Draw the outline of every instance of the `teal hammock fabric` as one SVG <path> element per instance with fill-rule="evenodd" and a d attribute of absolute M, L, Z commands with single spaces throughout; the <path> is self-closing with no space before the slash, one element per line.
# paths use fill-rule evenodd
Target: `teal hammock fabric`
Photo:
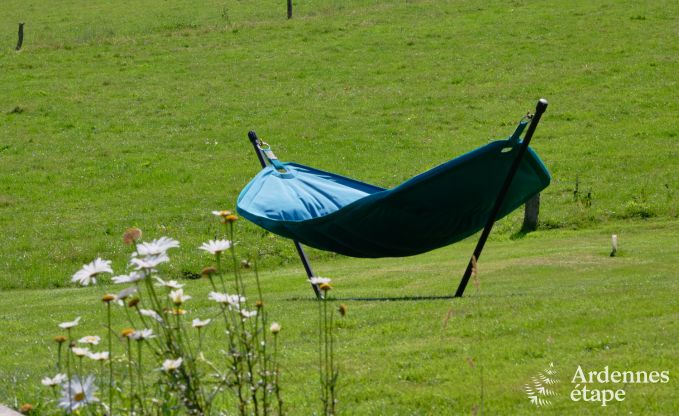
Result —
<path fill-rule="evenodd" d="M 525 124 L 509 139 L 495 141 L 416 176 L 391 189 L 386 189 L 295 163 L 282 163 L 274 159 L 275 166 L 268 166 L 258 173 L 242 191 L 237 202 L 237 209 L 240 215 L 271 232 L 300 242 L 309 246 L 350 256 L 369 258 L 410 256 L 448 245 L 472 235 L 484 227 L 499 191 L 520 145 L 519 136 Z M 549 185 L 550 175 L 537 154 L 529 148 L 521 163 L 500 211 L 498 219 L 510 213 Z"/>

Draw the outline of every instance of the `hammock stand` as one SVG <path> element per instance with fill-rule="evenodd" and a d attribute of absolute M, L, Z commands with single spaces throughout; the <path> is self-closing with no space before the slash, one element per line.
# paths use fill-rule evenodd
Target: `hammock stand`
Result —
<path fill-rule="evenodd" d="M 429 299 L 447 299 L 463 296 L 465 289 L 472 274 L 473 263 L 480 258 L 482 251 L 496 220 L 514 210 L 517 206 L 507 211 L 507 207 L 502 207 L 513 181 L 529 148 L 530 142 L 542 115 L 546 110 L 548 103 L 546 99 L 539 99 L 534 115 L 528 114 L 520 123 L 515 132 L 506 142 L 495 142 L 485 147 L 496 145 L 501 146 L 503 153 L 507 144 L 514 145 L 518 148 L 495 199 L 476 246 L 454 295 L 450 296 L 429 296 L 396 298 L 402 300 Z M 268 169 L 286 173 L 286 167 L 293 169 L 311 169 L 313 173 L 328 174 L 301 165 L 291 164 L 281 164 L 265 142 L 260 140 L 254 131 L 250 131 L 248 135 L 263 170 Z M 241 201 L 250 187 L 250 183 L 241 193 L 238 200 L 238 211 L 241 215 L 268 230 L 292 239 L 309 280 L 315 276 L 308 258 L 300 242 L 290 236 L 288 232 L 266 222 L 257 221 L 248 211 L 242 208 Z M 384 255 L 376 254 L 358 255 L 348 251 L 319 246 L 319 248 L 357 257 L 383 257 L 412 255 L 418 252 L 411 252 L 404 254 L 390 254 Z M 549 184 L 549 175 L 537 156 L 530 151 L 533 158 L 537 159 L 544 172 L 541 186 L 534 194 L 538 192 Z M 450 244 L 478 231 L 479 227 L 471 231 L 456 237 L 461 237 L 438 246 Z M 324 296 L 318 285 L 310 284 L 318 300 Z M 355 300 L 395 300 L 395 298 L 353 298 Z M 402 186 L 440 168 L 435 168 L 406 182 Z M 519 141 L 520 136 L 526 126 L 528 127 L 523 140 Z M 469 158 L 474 156 L 474 151 L 457 159 Z M 418 251 L 422 253 L 438 247 L 433 247 Z M 373 186 L 354 181 L 361 186 L 370 187 Z M 522 203 L 533 195 L 523 198 Z M 348 181 L 352 180 L 333 175 Z M 386 191 L 380 188 L 373 187 L 380 191 Z M 455 163 L 455 159 L 449 163 Z M 257 176 L 251 183 L 255 182 Z"/>

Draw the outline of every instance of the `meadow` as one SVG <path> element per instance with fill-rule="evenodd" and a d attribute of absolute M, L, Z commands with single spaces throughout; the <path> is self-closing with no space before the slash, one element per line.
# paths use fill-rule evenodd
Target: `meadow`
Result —
<path fill-rule="evenodd" d="M 679 6 L 674 2 L 528 1 L 436 1 L 320 0 L 295 3 L 294 18 L 286 21 L 284 1 L 181 1 L 91 2 L 64 0 L 44 3 L 4 0 L 0 24 L 0 228 L 0 313 L 10 335 L 0 345 L 0 402 L 33 400 L 49 363 L 48 347 L 55 324 L 79 314 L 95 329 L 97 291 L 72 288 L 68 278 L 84 264 L 101 255 L 122 271 L 128 255 L 119 238 L 128 226 L 139 226 L 149 239 L 166 235 L 182 241 L 169 273 L 179 279 L 195 277 L 206 262 L 194 249 L 219 232 L 210 210 L 233 209 L 239 191 L 259 169 L 246 135 L 252 129 L 272 145 L 278 157 L 388 187 L 494 139 L 506 137 L 540 96 L 551 102 L 532 143 L 553 175 L 552 185 L 543 192 L 539 231 L 520 236 L 521 212 L 499 222 L 480 264 L 481 290 L 461 300 L 420 302 L 353 302 L 341 332 L 341 407 L 346 414 L 466 414 L 479 404 L 479 385 L 485 386 L 484 410 L 490 414 L 529 414 L 534 411 L 521 390 L 527 379 L 553 360 L 565 381 L 577 365 L 676 371 L 677 308 L 679 127 Z M 258 258 L 273 314 L 283 325 L 292 414 L 311 414 L 316 408 L 312 325 L 316 310 L 291 243 L 240 220 L 237 231 L 242 254 Z M 426 255 L 403 259 L 357 260 L 309 249 L 318 274 L 337 279 L 337 296 L 399 296 L 448 294 L 466 263 L 475 241 L 470 240 Z M 673 379 L 670 385 L 629 386 L 628 399 L 609 411 L 615 414 L 676 414 L 679 404 Z M 601 410 L 563 397 L 545 412 L 595 414 Z M 608 258 L 612 233 L 620 235 L 621 256 Z M 17 22 L 26 22 L 23 49 L 15 52 Z M 202 283 L 186 280 L 194 291 L 206 290 Z M 455 311 L 446 327 L 442 322 L 451 308 Z"/>

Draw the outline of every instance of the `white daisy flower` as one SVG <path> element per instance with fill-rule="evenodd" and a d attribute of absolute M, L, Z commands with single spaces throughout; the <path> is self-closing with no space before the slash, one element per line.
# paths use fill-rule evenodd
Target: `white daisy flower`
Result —
<path fill-rule="evenodd" d="M 169 262 L 169 258 L 166 253 L 161 253 L 161 254 L 145 256 L 146 257 L 135 257 L 130 260 L 130 264 L 135 267 L 139 270 L 147 270 L 153 269 L 160 264 L 167 262 Z"/>
<path fill-rule="evenodd" d="M 202 328 L 208 325 L 211 321 L 211 319 L 201 320 L 197 318 L 192 320 L 192 326 L 195 328 Z"/>
<path fill-rule="evenodd" d="M 310 283 L 314 285 L 328 284 L 332 281 L 331 280 L 330 278 L 317 277 L 313 277 L 310 279 Z"/>
<path fill-rule="evenodd" d="M 273 322 L 270 327 L 270 332 L 275 335 L 279 333 L 281 329 L 281 325 L 279 323 L 275 322 Z"/>
<path fill-rule="evenodd" d="M 112 277 L 112 281 L 117 284 L 129 283 L 133 283 L 142 280 L 146 276 L 144 273 L 137 271 L 133 271 L 127 275 L 121 275 Z"/>
<path fill-rule="evenodd" d="M 248 311 L 244 309 L 240 310 L 240 313 L 243 318 L 246 319 L 253 317 L 257 315 L 257 311 L 256 310 L 250 311 Z"/>
<path fill-rule="evenodd" d="M 158 277 L 155 277 L 155 279 L 161 287 L 162 286 L 167 287 L 173 289 L 180 289 L 184 287 L 186 285 L 178 283 L 176 280 L 172 280 L 166 281 Z"/>
<path fill-rule="evenodd" d="M 123 301 L 130 296 L 136 293 L 137 293 L 137 288 L 133 286 L 127 288 L 123 290 L 117 294 L 115 299 L 118 304 L 122 306 L 124 305 Z"/>
<path fill-rule="evenodd" d="M 222 304 L 230 304 L 228 305 L 239 307 L 241 303 L 245 302 L 246 298 L 242 296 L 236 295 L 231 295 L 213 291 L 209 293 L 208 298 L 209 299 Z"/>
<path fill-rule="evenodd" d="M 103 352 L 90 353 L 86 356 L 95 361 L 105 361 L 109 359 L 109 352 L 107 351 L 103 351 Z"/>
<path fill-rule="evenodd" d="M 88 355 L 90 352 L 89 348 L 72 347 L 71 349 L 74 354 L 79 357 L 83 357 Z"/>
<path fill-rule="evenodd" d="M 96 284 L 96 276 L 102 273 L 108 273 L 113 274 L 113 271 L 111 267 L 111 261 L 100 259 L 102 258 L 97 258 L 91 263 L 83 265 L 82 269 L 75 273 L 72 277 L 71 282 L 77 282 L 84 286 L 88 286 L 91 283 Z"/>
<path fill-rule="evenodd" d="M 77 326 L 81 318 L 79 317 L 77 317 L 74 321 L 66 322 L 59 324 L 59 328 L 64 329 L 69 329 L 74 327 Z"/>
<path fill-rule="evenodd" d="M 155 320 L 160 323 L 164 322 L 163 321 L 162 317 L 154 310 L 146 309 L 140 309 L 139 312 L 144 316 L 149 317 Z"/>
<path fill-rule="evenodd" d="M 178 241 L 171 238 L 166 237 L 162 237 L 149 242 L 144 242 L 137 244 L 137 252 L 132 255 L 137 256 L 154 256 L 164 254 L 171 248 L 178 248 L 180 245 Z"/>
<path fill-rule="evenodd" d="M 229 249 L 231 246 L 231 241 L 227 240 L 210 240 L 206 243 L 203 243 L 198 249 L 204 250 L 214 255 L 218 254 Z"/>
<path fill-rule="evenodd" d="M 137 330 L 129 337 L 135 340 L 140 341 L 147 339 L 154 338 L 155 336 L 152 329 L 144 329 L 140 330 Z"/>
<path fill-rule="evenodd" d="M 184 295 L 183 288 L 182 290 L 181 288 L 174 291 L 171 291 L 168 296 L 172 300 L 174 304 L 178 306 L 180 305 L 191 298 L 192 297 L 188 295 Z"/>
<path fill-rule="evenodd" d="M 99 336 L 86 336 L 81 338 L 78 342 L 81 343 L 85 344 L 98 345 L 101 339 Z"/>
<path fill-rule="evenodd" d="M 181 357 L 175 360 L 167 359 L 163 362 L 162 367 L 163 370 L 167 372 L 173 371 L 177 369 L 181 366 L 183 360 Z"/>
<path fill-rule="evenodd" d="M 95 396 L 97 388 L 94 382 L 94 376 L 90 375 L 84 381 L 77 376 L 74 376 L 70 382 L 65 382 L 63 385 L 62 395 L 59 400 L 58 406 L 64 409 L 67 413 L 71 413 L 89 404 L 95 403 L 99 401 Z"/>
<path fill-rule="evenodd" d="M 59 385 L 67 379 L 67 377 L 65 374 L 59 373 L 52 378 L 48 377 L 42 378 L 41 383 L 45 386 L 49 387 L 53 387 Z"/>

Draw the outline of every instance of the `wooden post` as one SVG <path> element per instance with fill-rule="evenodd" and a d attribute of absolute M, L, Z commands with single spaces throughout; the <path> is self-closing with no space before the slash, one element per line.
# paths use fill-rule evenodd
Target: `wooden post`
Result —
<path fill-rule="evenodd" d="M 17 51 L 21 49 L 23 41 L 24 33 L 24 24 L 22 21 L 20 24 L 19 22 L 18 35 L 18 40 L 16 48 Z"/>
<path fill-rule="evenodd" d="M 523 225 L 522 226 L 521 231 L 526 232 L 537 230 L 539 210 L 540 200 L 540 195 L 539 193 L 527 201 L 525 205 Z"/>
<path fill-rule="evenodd" d="M 292 0 L 287 0 L 287 18 L 290 19 L 292 18 Z"/>

